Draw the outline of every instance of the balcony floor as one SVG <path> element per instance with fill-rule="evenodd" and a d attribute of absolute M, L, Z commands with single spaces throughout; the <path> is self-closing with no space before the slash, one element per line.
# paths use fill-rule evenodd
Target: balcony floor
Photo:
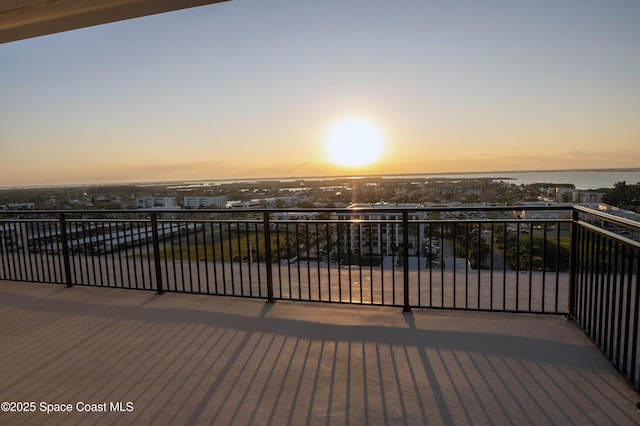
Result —
<path fill-rule="evenodd" d="M 5 401 L 36 401 L 36 413 L 0 413 L 0 423 L 93 424 L 320 424 L 638 424 L 638 396 L 573 323 L 557 316 L 426 310 L 403 314 L 396 308 L 282 302 L 270 305 L 261 300 L 178 294 L 156 295 L 150 292 L 9 282 L 0 282 L 0 400 Z M 41 402 L 73 404 L 73 412 L 45 414 L 39 411 Z M 78 413 L 76 402 L 106 403 L 106 413 Z M 133 402 L 132 412 L 109 412 L 111 402 Z"/>

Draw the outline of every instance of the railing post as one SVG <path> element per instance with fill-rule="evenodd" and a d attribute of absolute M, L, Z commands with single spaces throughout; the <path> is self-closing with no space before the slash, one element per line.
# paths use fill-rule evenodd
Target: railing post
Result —
<path fill-rule="evenodd" d="M 65 214 L 64 212 L 59 212 L 58 215 L 59 219 L 60 235 L 61 239 L 63 260 L 65 272 L 65 277 L 66 287 L 73 287 L 70 262 L 68 242 L 66 225 Z"/>
<path fill-rule="evenodd" d="M 404 295 L 404 299 L 403 312 L 410 312 L 411 310 L 409 298 L 409 252 L 408 248 L 409 230 L 408 211 L 403 211 L 403 251 L 404 255 L 403 262 L 403 277 Z"/>
<path fill-rule="evenodd" d="M 154 258 L 156 281 L 156 292 L 159 296 L 165 293 L 163 286 L 161 265 L 160 252 L 159 239 L 157 223 L 157 213 L 152 212 L 150 215 L 150 219 L 152 231 L 152 240 L 154 255 L 153 253 Z"/>
<path fill-rule="evenodd" d="M 571 211 L 571 223 L 570 236 L 571 240 L 570 261 L 570 270 L 568 294 L 568 315 L 575 318 L 577 276 L 578 268 L 578 234 L 579 228 L 578 224 L 579 218 L 579 211 L 574 207 Z"/>
<path fill-rule="evenodd" d="M 267 290 L 267 303 L 275 303 L 273 288 L 272 254 L 271 245 L 270 220 L 270 215 L 266 210 L 263 214 L 263 229 L 265 244 L 265 258 L 266 268 Z"/>

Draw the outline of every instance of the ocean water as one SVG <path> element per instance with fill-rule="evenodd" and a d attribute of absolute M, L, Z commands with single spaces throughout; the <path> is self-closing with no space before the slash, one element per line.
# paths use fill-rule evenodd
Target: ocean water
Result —
<path fill-rule="evenodd" d="M 525 171 L 481 173 L 463 174 L 436 174 L 414 175 L 424 177 L 441 177 L 449 179 L 454 178 L 504 178 L 517 185 L 524 184 L 544 183 L 565 184 L 573 184 L 576 188 L 581 190 L 605 188 L 612 188 L 615 183 L 625 181 L 628 185 L 640 183 L 640 169 L 632 170 L 588 170 L 566 171 Z"/>
<path fill-rule="evenodd" d="M 454 179 L 490 178 L 507 180 L 517 185 L 524 184 L 544 183 L 553 184 L 572 184 L 578 189 L 582 190 L 606 188 L 612 188 L 615 183 L 624 181 L 629 185 L 640 183 L 640 169 L 622 169 L 600 170 L 575 170 L 553 171 L 521 171 L 474 173 L 414 174 L 383 175 L 380 177 L 395 178 L 433 178 Z M 190 186 L 194 187 L 207 186 L 225 183 L 232 183 L 264 181 L 270 181 L 293 182 L 299 180 L 307 180 L 314 181 L 338 178 L 355 178 L 346 176 L 334 177 L 325 177 L 268 178 L 229 180 L 217 180 L 180 183 L 178 187 Z"/>

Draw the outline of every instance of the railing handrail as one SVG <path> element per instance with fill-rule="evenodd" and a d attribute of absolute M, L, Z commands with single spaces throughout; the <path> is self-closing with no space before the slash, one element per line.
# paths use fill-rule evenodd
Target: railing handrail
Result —
<path fill-rule="evenodd" d="M 615 233 L 581 220 L 578 220 L 576 223 L 580 226 L 598 234 L 609 238 L 617 241 L 629 247 L 640 249 L 640 242 L 624 237 L 626 236 L 620 235 Z"/>
<path fill-rule="evenodd" d="M 640 222 L 630 219 L 618 216 L 608 213 L 588 208 L 581 206 L 577 205 L 573 207 L 577 211 L 594 216 L 612 223 L 632 228 L 635 230 L 640 231 Z"/>
<path fill-rule="evenodd" d="M 439 207 L 433 206 L 417 206 L 360 207 L 316 208 L 299 207 L 285 208 L 238 208 L 216 209 L 194 209 L 190 208 L 180 209 L 133 209 L 77 210 L 73 209 L 63 210 L 10 210 L 0 211 L 0 213 L 22 215 L 67 213 L 72 214 L 193 214 L 220 213 L 253 213 L 257 214 L 270 213 L 329 213 L 333 212 L 346 213 L 360 212 L 373 213 L 400 213 L 404 211 L 427 212 L 445 212 L 505 211 L 570 211 L 577 206 L 573 204 L 562 204 L 555 203 L 543 206 L 539 205 L 479 206 L 471 206 L 467 205 Z"/>

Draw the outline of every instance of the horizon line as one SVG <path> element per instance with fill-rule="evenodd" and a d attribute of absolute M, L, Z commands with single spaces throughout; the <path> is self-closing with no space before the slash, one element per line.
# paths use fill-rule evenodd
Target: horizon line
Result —
<path fill-rule="evenodd" d="M 382 174 L 376 173 L 352 175 L 329 175 L 262 177 L 215 178 L 197 179 L 185 179 L 166 181 L 143 181 L 121 182 L 86 183 L 35 185 L 23 185 L 0 187 L 0 190 L 53 188 L 68 187 L 115 186 L 139 185 L 150 186 L 157 186 L 181 183 L 188 183 L 209 182 L 213 181 L 222 182 L 259 182 L 289 180 L 322 179 L 354 179 L 395 177 L 423 175 L 428 176 L 453 175 L 466 174 L 464 175 L 523 173 L 558 172 L 631 172 L 636 171 L 640 172 L 640 167 L 624 167 L 622 168 L 608 167 L 606 168 L 592 168 L 538 169 L 516 170 L 475 171 L 467 172 L 460 171 L 448 172 L 420 172 L 386 173 Z M 495 178 L 510 179 L 509 177 L 503 176 L 494 176 Z"/>

